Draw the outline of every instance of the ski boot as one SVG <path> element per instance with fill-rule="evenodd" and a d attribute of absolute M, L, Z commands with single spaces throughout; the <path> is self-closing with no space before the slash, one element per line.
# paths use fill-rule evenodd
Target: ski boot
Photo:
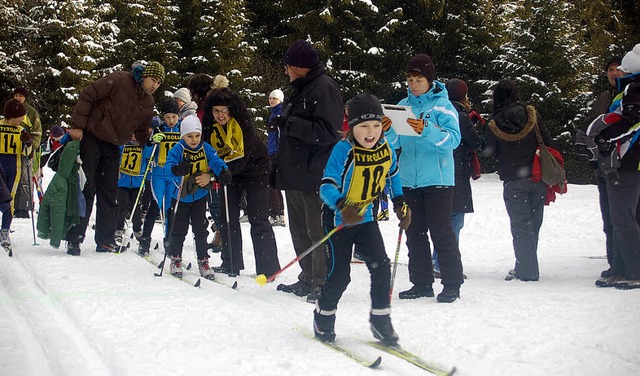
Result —
<path fill-rule="evenodd" d="M 313 322 L 314 336 L 318 339 L 323 342 L 335 342 L 335 322 L 336 318 L 335 314 L 336 310 L 329 311 L 325 311 L 321 310 L 317 302 L 314 311 L 314 318 Z"/>
<path fill-rule="evenodd" d="M 142 236 L 139 241 L 138 254 L 143 257 L 149 257 L 151 239 L 152 238 L 148 237 Z"/>
<path fill-rule="evenodd" d="M 1 230 L 0 231 L 0 240 L 1 244 L 4 249 L 8 254 L 11 258 L 13 256 L 12 249 L 11 241 L 9 235 L 9 230 L 7 229 L 3 229 Z"/>
<path fill-rule="evenodd" d="M 124 238 L 124 234 L 125 230 L 123 229 L 116 229 L 114 237 L 115 244 L 118 245 L 122 246 L 123 244 Z"/>
<path fill-rule="evenodd" d="M 182 278 L 183 274 L 182 262 L 182 258 L 179 256 L 171 256 L 170 271 L 170 273 L 174 276 L 178 278 Z"/>
<path fill-rule="evenodd" d="M 208 258 L 204 258 L 198 260 L 199 271 L 201 276 L 209 280 L 213 280 L 215 279 L 214 272 L 210 267 L 208 262 Z"/>
<path fill-rule="evenodd" d="M 374 337 L 380 341 L 384 346 L 396 346 L 398 342 L 399 338 L 397 334 L 394 330 L 390 319 L 389 308 L 383 309 L 372 310 L 370 317 L 370 328 Z"/>

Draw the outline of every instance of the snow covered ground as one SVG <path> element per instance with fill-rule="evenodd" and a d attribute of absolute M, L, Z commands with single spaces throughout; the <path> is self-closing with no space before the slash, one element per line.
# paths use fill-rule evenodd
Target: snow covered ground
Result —
<path fill-rule="evenodd" d="M 302 332 L 311 332 L 312 306 L 300 298 L 275 290 L 277 284 L 295 282 L 299 268 L 295 265 L 266 287 L 257 286 L 248 224 L 242 224 L 247 269 L 238 279 L 238 290 L 204 280 L 198 289 L 167 275 L 155 278 L 155 267 L 132 252 L 121 254 L 97 254 L 92 239 L 84 243 L 81 257 L 67 256 L 63 248 L 53 250 L 43 238 L 34 247 L 30 219 L 14 219 L 13 227 L 14 258 L 0 253 L 0 375 L 245 375 L 264 374 L 299 375 L 411 375 L 426 374 L 414 366 L 365 346 L 359 350 L 367 356 L 383 355 L 379 370 L 368 369 L 308 338 Z M 594 283 L 600 272 L 607 267 L 595 186 L 570 186 L 568 193 L 546 208 L 539 249 L 541 277 L 539 282 L 503 281 L 514 260 L 507 217 L 501 197 L 503 188 L 495 175 L 485 175 L 473 184 L 476 213 L 468 216 L 461 237 L 461 250 L 467 279 L 461 290 L 461 299 L 452 304 L 437 303 L 433 297 L 407 301 L 397 299 L 397 292 L 410 287 L 406 265 L 408 252 L 403 244 L 396 281 L 392 320 L 404 347 L 446 368 L 457 366 L 459 375 L 634 375 L 640 374 L 640 290 L 628 291 L 595 288 Z M 339 304 L 336 332 L 339 338 L 371 340 L 368 324 L 368 272 L 363 264 L 352 264 L 352 282 Z M 295 257 L 287 227 L 275 228 L 282 266 Z M 397 219 L 381 223 L 388 253 L 392 260 L 397 236 Z M 195 265 L 193 241 L 186 242 L 184 258 Z M 155 239 L 161 240 L 161 228 L 156 225 Z M 233 279 L 219 275 L 217 279 L 229 284 Z M 195 275 L 187 274 L 184 279 L 195 281 Z M 219 264 L 216 254 L 211 259 L 213 265 Z"/>

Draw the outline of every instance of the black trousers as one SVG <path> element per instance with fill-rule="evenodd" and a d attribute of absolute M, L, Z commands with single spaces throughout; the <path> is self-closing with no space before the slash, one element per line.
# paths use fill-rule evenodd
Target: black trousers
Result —
<path fill-rule="evenodd" d="M 386 253 L 383 240 L 377 222 L 373 221 L 351 227 L 347 227 L 337 232 L 325 244 L 325 248 L 328 273 L 318 303 L 321 309 L 329 311 L 335 310 L 340 299 L 350 282 L 350 264 L 354 245 L 358 247 L 359 252 L 363 257 L 370 273 L 371 285 L 370 293 L 372 309 L 384 309 L 390 307 L 390 261 Z M 332 231 L 332 227 L 327 227 L 326 232 Z M 322 253 L 320 248 L 314 252 Z"/>
<path fill-rule="evenodd" d="M 71 242 L 83 242 L 93 207 L 95 197 L 96 200 L 95 241 L 97 245 L 113 242 L 118 213 L 117 194 L 117 189 L 120 155 L 118 146 L 97 139 L 92 135 L 85 133 L 81 141 L 80 154 L 83 163 L 82 168 L 86 176 L 87 180 L 83 190 L 83 194 L 86 201 L 86 216 L 80 219 L 79 224 L 70 228 L 67 234 L 67 240 Z"/>
<path fill-rule="evenodd" d="M 226 191 L 228 196 L 225 201 L 224 188 L 219 190 L 221 236 L 223 241 L 222 266 L 236 272 L 244 269 L 243 248 L 239 214 L 243 192 L 246 192 L 246 210 L 251 228 L 250 232 L 252 240 L 257 274 L 271 275 L 280 269 L 275 238 L 272 227 L 268 219 L 269 215 L 269 192 L 268 179 L 266 175 L 261 178 L 248 181 L 237 180 L 227 187 Z M 231 232 L 231 244 L 232 254 L 229 253 L 229 228 Z M 226 218 L 226 210 L 225 206 L 228 202 L 229 208 L 229 218 Z"/>
<path fill-rule="evenodd" d="M 637 209 L 640 199 L 640 171 L 636 171 L 618 170 L 619 183 L 616 186 L 607 180 L 607 189 L 611 220 L 613 227 L 613 263 L 612 268 L 614 276 L 624 277 L 627 279 L 640 279 L 640 226 L 637 219 Z"/>
<path fill-rule="evenodd" d="M 313 244 L 321 240 L 325 235 L 322 224 L 322 203 L 317 192 L 307 192 L 286 190 L 285 195 L 287 205 L 288 219 L 288 223 L 296 255 L 299 255 L 305 251 Z M 327 274 L 326 263 L 326 255 L 322 252 L 312 252 L 311 255 L 300 260 L 299 264 L 302 270 L 298 277 L 298 279 L 314 286 L 323 286 Z"/>
<path fill-rule="evenodd" d="M 205 196 L 201 199 L 193 202 L 173 202 L 172 207 L 178 205 L 175 219 L 171 233 L 168 239 L 169 247 L 168 254 L 171 256 L 182 256 L 183 245 L 189 228 L 189 224 L 191 224 L 196 246 L 197 259 L 202 259 L 209 258 L 208 251 L 208 243 L 207 239 L 208 233 L 208 220 L 206 216 L 207 208 L 207 201 Z M 170 224 L 172 223 L 173 208 L 168 219 Z"/>
<path fill-rule="evenodd" d="M 412 221 L 406 232 L 407 241 L 406 243 L 409 250 L 409 271 L 410 281 L 417 286 L 431 286 L 434 282 L 429 234 L 438 252 L 438 257 L 443 285 L 457 289 L 463 282 L 463 269 L 457 240 L 451 225 L 451 214 L 454 191 L 452 187 L 441 187 L 431 186 L 414 189 L 403 187 L 404 198 L 411 210 Z"/>
<path fill-rule="evenodd" d="M 144 192 L 146 186 L 145 185 L 135 208 L 134 207 L 139 192 L 139 188 L 128 188 L 120 187 L 117 191 L 118 213 L 117 229 L 124 229 L 125 224 L 125 220 L 131 216 L 131 212 L 135 209 L 132 219 L 133 231 L 140 231 L 142 227 L 143 216 L 146 210 L 146 208 L 149 202 L 148 198 L 149 195 Z"/>
<path fill-rule="evenodd" d="M 603 222 L 603 232 L 605 233 L 606 241 L 606 252 L 607 260 L 610 266 L 614 265 L 613 264 L 613 227 L 611 221 L 609 210 L 608 196 L 607 191 L 606 180 L 604 177 L 598 176 L 597 179 L 597 186 L 599 194 L 599 201 L 601 214 Z"/>
<path fill-rule="evenodd" d="M 514 270 L 516 277 L 526 279 L 539 279 L 539 270 L 537 252 L 539 233 L 543 220 L 544 204 L 547 191 L 546 184 L 542 182 L 534 183 L 528 177 L 503 183 L 503 197 L 509 217 L 514 250 L 516 261 Z"/>

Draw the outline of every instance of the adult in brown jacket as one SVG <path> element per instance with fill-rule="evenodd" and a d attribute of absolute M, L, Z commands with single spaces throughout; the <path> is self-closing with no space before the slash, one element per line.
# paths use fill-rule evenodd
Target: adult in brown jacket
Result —
<path fill-rule="evenodd" d="M 132 72 L 117 71 L 97 80 L 82 90 L 74 110 L 70 135 L 72 139 L 81 139 L 80 156 L 83 162 L 82 167 L 87 179 L 82 193 L 86 202 L 86 211 L 79 224 L 71 228 L 66 235 L 68 254 L 76 256 L 80 254 L 80 244 L 84 240 L 95 197 L 97 196 L 96 208 L 95 239 L 97 252 L 115 252 L 118 248 L 114 240 L 118 207 L 116 199 L 120 156 L 118 147 L 128 142 L 133 134 L 140 143 L 148 141 L 151 131 L 150 125 L 154 107 L 154 100 L 152 95 L 162 82 L 165 74 L 164 68 L 159 62 L 150 62 L 144 67 L 135 63 Z"/>

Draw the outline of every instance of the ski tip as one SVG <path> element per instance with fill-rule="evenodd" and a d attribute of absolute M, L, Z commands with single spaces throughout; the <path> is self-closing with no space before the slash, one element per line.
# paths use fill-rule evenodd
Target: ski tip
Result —
<path fill-rule="evenodd" d="M 451 376 L 455 374 L 457 370 L 456 367 L 453 367 L 451 371 L 446 375 Z"/>
<path fill-rule="evenodd" d="M 157 268 L 159 269 L 163 269 L 164 263 L 166 261 L 162 260 L 164 261 L 161 261 Z"/>
<path fill-rule="evenodd" d="M 186 267 L 186 270 L 190 270 L 192 266 L 192 264 L 190 261 Z"/>
<path fill-rule="evenodd" d="M 159 248 L 159 243 L 156 243 L 155 248 L 154 246 L 154 250 L 158 250 Z"/>
<path fill-rule="evenodd" d="M 266 275 L 262 274 L 259 274 L 255 279 L 256 281 L 259 285 L 264 287 L 265 286 L 267 282 L 267 278 Z"/>
<path fill-rule="evenodd" d="M 194 287 L 199 287 L 201 283 L 201 279 L 200 278 L 195 282 Z"/>
<path fill-rule="evenodd" d="M 378 367 L 381 363 L 382 362 L 382 358 L 379 356 L 375 361 L 368 366 L 370 368 L 374 368 Z"/>
<path fill-rule="evenodd" d="M 154 276 L 157 277 L 161 277 L 162 275 L 162 273 L 154 273 Z"/>
<path fill-rule="evenodd" d="M 234 281 L 233 285 L 230 287 L 233 289 L 237 289 L 238 283 L 237 281 Z"/>

